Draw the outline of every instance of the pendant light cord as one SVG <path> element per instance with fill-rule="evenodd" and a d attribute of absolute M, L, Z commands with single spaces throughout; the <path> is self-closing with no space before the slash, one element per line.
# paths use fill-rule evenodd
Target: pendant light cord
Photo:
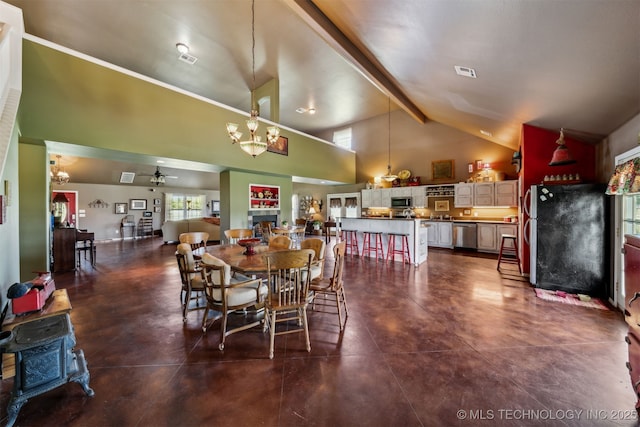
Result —
<path fill-rule="evenodd" d="M 391 115 L 390 106 L 390 97 L 388 97 L 388 176 L 390 173 L 391 168 L 390 159 L 390 155 L 391 151 L 390 147 L 391 141 L 391 134 L 390 130 L 391 126 L 391 118 L 390 113 Z"/>
<path fill-rule="evenodd" d="M 251 7 L 252 15 L 252 82 L 251 103 L 251 110 L 254 110 L 256 106 L 255 105 L 255 0 L 252 0 L 252 9 Z"/>

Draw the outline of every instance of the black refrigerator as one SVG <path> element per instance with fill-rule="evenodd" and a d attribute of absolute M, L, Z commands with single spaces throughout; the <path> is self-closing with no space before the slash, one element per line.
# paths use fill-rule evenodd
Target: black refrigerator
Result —
<path fill-rule="evenodd" d="M 563 291 L 601 297 L 605 297 L 610 287 L 609 243 L 610 227 L 609 197 L 605 195 L 606 184 L 577 184 L 575 185 L 531 185 L 529 197 L 530 204 L 527 208 L 529 216 L 529 224 L 525 224 L 525 234 L 528 229 L 528 242 L 530 246 L 530 282 L 538 288 Z"/>

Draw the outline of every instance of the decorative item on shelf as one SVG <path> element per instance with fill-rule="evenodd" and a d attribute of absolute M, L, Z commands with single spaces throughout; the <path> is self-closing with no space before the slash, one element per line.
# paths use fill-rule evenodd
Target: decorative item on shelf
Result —
<path fill-rule="evenodd" d="M 454 160 L 442 160 L 438 161 L 432 161 L 432 172 L 433 180 L 453 179 L 455 170 L 454 167 Z"/>
<path fill-rule="evenodd" d="M 88 206 L 92 208 L 108 208 L 109 206 L 109 204 L 101 199 L 95 199 L 95 200 L 89 203 Z"/>
<path fill-rule="evenodd" d="M 513 153 L 511 164 L 515 165 L 516 171 L 516 173 L 519 173 L 521 168 L 521 155 L 520 151 L 518 151 Z"/>
<path fill-rule="evenodd" d="M 262 141 L 262 137 L 256 134 L 259 125 L 258 116 L 258 108 L 255 98 L 255 4 L 255 0 L 252 0 L 251 8 L 252 62 L 252 78 L 251 101 L 251 107 L 250 118 L 246 123 L 250 133 L 250 139 L 241 142 L 242 133 L 238 131 L 238 125 L 234 123 L 226 123 L 227 132 L 233 143 L 239 143 L 241 149 L 254 158 L 267 150 L 269 144 L 273 144 L 277 142 L 279 138 L 280 131 L 277 126 L 269 126 L 267 129 L 267 142 Z"/>
<path fill-rule="evenodd" d="M 563 128 L 562 127 L 560 131 L 560 135 L 556 143 L 558 146 L 554 152 L 551 160 L 548 166 L 557 166 L 570 164 L 577 163 L 572 157 L 568 149 L 565 144 Z"/>
<path fill-rule="evenodd" d="M 59 185 L 64 185 L 70 181 L 70 177 L 68 173 L 67 173 L 65 169 L 61 168 L 60 163 L 61 155 L 56 155 L 57 159 L 57 162 L 53 161 L 53 165 L 50 170 L 50 174 L 51 180 L 55 183 Z"/>
<path fill-rule="evenodd" d="M 392 182 L 396 180 L 398 176 L 391 173 L 391 163 L 390 159 L 391 147 L 391 106 L 390 97 L 388 97 L 388 162 L 387 173 L 380 178 L 388 182 Z"/>

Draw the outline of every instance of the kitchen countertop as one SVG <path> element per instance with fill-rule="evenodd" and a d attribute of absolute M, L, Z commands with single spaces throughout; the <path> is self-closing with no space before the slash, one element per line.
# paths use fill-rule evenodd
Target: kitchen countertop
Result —
<path fill-rule="evenodd" d="M 506 222 L 501 219 L 485 219 L 481 218 L 473 219 L 457 219 L 449 218 L 451 219 L 428 218 L 416 217 L 409 219 L 405 218 L 401 218 L 377 217 L 361 217 L 352 219 L 361 219 L 382 220 L 405 221 L 412 221 L 416 220 L 438 222 L 449 222 L 456 223 L 454 222 L 467 223 L 488 223 L 511 224 L 519 224 L 516 222 Z"/>

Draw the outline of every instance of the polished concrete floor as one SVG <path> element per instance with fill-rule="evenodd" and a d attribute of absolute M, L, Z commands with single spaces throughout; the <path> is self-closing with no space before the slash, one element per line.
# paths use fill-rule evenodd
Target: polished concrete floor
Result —
<path fill-rule="evenodd" d="M 218 351 L 218 322 L 203 336 L 200 327 L 202 311 L 190 312 L 187 324 L 183 324 L 179 299 L 180 285 L 173 245 L 163 245 L 159 238 L 133 240 L 99 243 L 96 268 L 83 261 L 81 270 L 55 275 L 57 288 L 67 288 L 73 307 L 72 316 L 78 347 L 84 350 L 96 396 L 88 398 L 77 384 L 68 384 L 28 401 L 19 412 L 17 426 L 503 426 L 571 426 L 634 425 L 635 402 L 626 367 L 625 323 L 620 312 L 570 306 L 537 299 L 530 285 L 514 276 L 497 273 L 495 257 L 432 249 L 427 262 L 418 268 L 348 256 L 344 274 L 350 312 L 344 333 L 339 332 L 336 315 L 309 312 L 312 352 L 306 353 L 302 334 L 277 337 L 275 359 L 268 359 L 268 337 L 258 328 L 227 337 L 225 352 Z M 4 421 L 12 380 L 1 381 L 0 410 Z M 332 269 L 332 258 L 327 258 L 327 270 Z"/>

